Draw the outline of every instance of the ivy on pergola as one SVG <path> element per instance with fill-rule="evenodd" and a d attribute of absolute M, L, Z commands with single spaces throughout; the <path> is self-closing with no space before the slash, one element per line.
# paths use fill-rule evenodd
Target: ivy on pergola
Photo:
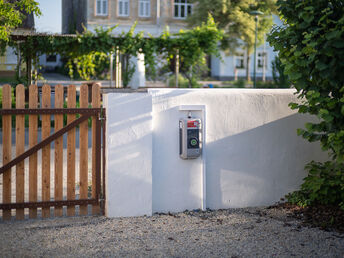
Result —
<path fill-rule="evenodd" d="M 106 29 L 100 28 L 96 28 L 95 33 L 85 30 L 83 33 L 74 35 L 46 35 L 38 34 L 26 35 L 23 39 L 17 36 L 12 38 L 9 45 L 18 46 L 18 40 L 23 40 L 19 46 L 22 57 L 28 60 L 43 54 L 53 54 L 58 53 L 63 56 L 68 57 L 69 62 L 79 62 L 79 66 L 90 66 L 93 58 L 85 58 L 93 55 L 98 52 L 107 54 L 113 52 L 118 48 L 124 54 L 135 55 L 142 52 L 145 56 L 145 64 L 149 66 L 153 72 L 155 69 L 156 61 L 155 57 L 163 53 L 168 58 L 175 56 L 178 49 L 181 62 L 186 67 L 190 67 L 197 64 L 205 54 L 212 55 L 210 54 L 219 55 L 218 45 L 219 40 L 222 38 L 222 32 L 218 29 L 213 19 L 210 15 L 207 22 L 201 25 L 201 26 L 174 34 L 170 34 L 167 30 L 158 37 L 148 36 L 145 37 L 143 31 L 135 34 L 134 31 L 136 25 L 135 23 L 128 32 L 124 32 L 117 36 L 110 34 L 117 26 Z"/>

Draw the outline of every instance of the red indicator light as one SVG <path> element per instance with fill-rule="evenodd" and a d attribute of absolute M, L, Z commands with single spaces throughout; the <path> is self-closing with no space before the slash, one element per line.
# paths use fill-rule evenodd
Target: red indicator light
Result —
<path fill-rule="evenodd" d="M 187 127 L 196 128 L 198 127 L 199 123 L 197 120 L 192 120 L 187 122 Z"/>

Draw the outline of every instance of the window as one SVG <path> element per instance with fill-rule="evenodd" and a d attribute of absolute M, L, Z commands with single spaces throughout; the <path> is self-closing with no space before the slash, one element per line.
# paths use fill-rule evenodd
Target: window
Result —
<path fill-rule="evenodd" d="M 46 58 L 46 62 L 56 62 L 57 60 L 57 56 L 55 55 L 47 55 Z"/>
<path fill-rule="evenodd" d="M 245 67 L 244 64 L 244 54 L 242 53 L 240 53 L 236 55 L 235 58 L 235 67 L 238 69 L 243 69 Z"/>
<path fill-rule="evenodd" d="M 17 64 L 17 54 L 15 53 L 15 49 L 11 47 L 7 47 L 6 51 L 6 55 L 5 64 Z"/>
<path fill-rule="evenodd" d="M 118 15 L 121 16 L 129 16 L 129 0 L 118 0 Z"/>
<path fill-rule="evenodd" d="M 192 6 L 193 6 L 190 2 L 192 1 L 190 0 L 174 0 L 174 16 L 175 18 L 184 19 L 189 15 L 192 14 Z"/>
<path fill-rule="evenodd" d="M 150 17 L 150 0 L 139 0 L 139 16 L 142 17 Z"/>
<path fill-rule="evenodd" d="M 96 0 L 96 15 L 101 16 L 106 16 L 108 13 L 108 0 Z"/>
<path fill-rule="evenodd" d="M 266 69 L 267 65 L 267 53 L 265 52 L 258 52 L 257 57 L 257 67 L 259 68 L 263 68 L 264 65 Z"/>

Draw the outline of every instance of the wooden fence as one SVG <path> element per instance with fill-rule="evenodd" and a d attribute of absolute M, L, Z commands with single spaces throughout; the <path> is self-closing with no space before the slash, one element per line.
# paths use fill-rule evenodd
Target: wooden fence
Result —
<path fill-rule="evenodd" d="M 27 212 L 30 218 L 36 218 L 40 207 L 42 218 L 63 216 L 63 207 L 67 207 L 65 216 L 76 216 L 76 205 L 79 205 L 79 215 L 88 215 L 88 205 L 92 203 L 92 214 L 100 214 L 100 200 L 104 199 L 101 183 L 101 118 L 105 119 L 104 111 L 101 107 L 101 99 L 100 86 L 95 83 L 92 87 L 92 100 L 89 104 L 89 85 L 80 85 L 79 103 L 81 107 L 77 108 L 77 91 L 73 84 L 65 88 L 60 84 L 53 88 L 48 85 L 43 86 L 40 95 L 37 85 L 29 85 L 29 101 L 25 104 L 25 89 L 22 84 L 15 87 L 15 109 L 12 108 L 12 88 L 6 84 L 2 88 L 2 108 L 0 112 L 2 119 L 3 163 L 0 172 L 2 176 L 2 201 L 0 207 L 4 221 L 10 219 L 15 212 L 16 219 L 24 219 Z M 92 132 L 91 141 L 91 158 L 88 153 L 88 132 L 90 119 L 92 120 L 91 127 Z M 11 140 L 12 134 L 12 116 L 15 116 L 15 151 Z M 77 126 L 79 126 L 79 159 L 76 154 L 76 136 Z M 25 124 L 28 116 L 28 146 L 25 146 Z M 65 150 L 63 144 L 63 136 L 67 132 L 66 143 Z M 39 126 L 41 130 L 41 142 L 38 142 L 39 134 Z M 24 161 L 28 157 L 28 165 L 25 169 Z M 55 101 L 51 103 L 52 89 Z M 15 175 L 10 171 L 15 166 Z M 37 157 L 41 149 L 41 158 Z M 54 149 L 50 146 L 54 141 Z"/>

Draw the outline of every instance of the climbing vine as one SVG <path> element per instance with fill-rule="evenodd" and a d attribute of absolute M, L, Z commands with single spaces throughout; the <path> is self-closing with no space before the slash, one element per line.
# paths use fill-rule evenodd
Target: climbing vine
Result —
<path fill-rule="evenodd" d="M 104 59 L 110 53 L 114 53 L 117 47 L 122 54 L 133 56 L 139 53 L 145 54 L 145 65 L 149 67 L 151 73 L 156 72 L 156 57 L 162 54 L 169 60 L 176 55 L 177 48 L 182 63 L 186 70 L 202 61 L 205 54 L 212 55 L 219 55 L 217 44 L 222 37 L 222 31 L 218 30 L 213 18 L 210 15 L 207 22 L 190 30 L 181 31 L 175 34 L 171 34 L 166 30 L 158 37 L 149 36 L 145 37 L 143 32 L 134 33 L 136 25 L 135 23 L 128 32 L 123 32 L 119 35 L 115 37 L 111 33 L 117 26 L 106 28 L 97 28 L 94 33 L 85 29 L 83 33 L 76 34 L 76 37 L 60 36 L 33 36 L 27 37 L 25 44 L 20 44 L 20 48 L 23 58 L 31 57 L 44 54 L 53 54 L 57 53 L 67 58 L 67 64 L 70 76 L 76 73 L 82 78 L 88 80 L 96 74 L 97 61 Z M 16 42 L 13 40 L 8 43 L 13 46 L 17 46 Z"/>

